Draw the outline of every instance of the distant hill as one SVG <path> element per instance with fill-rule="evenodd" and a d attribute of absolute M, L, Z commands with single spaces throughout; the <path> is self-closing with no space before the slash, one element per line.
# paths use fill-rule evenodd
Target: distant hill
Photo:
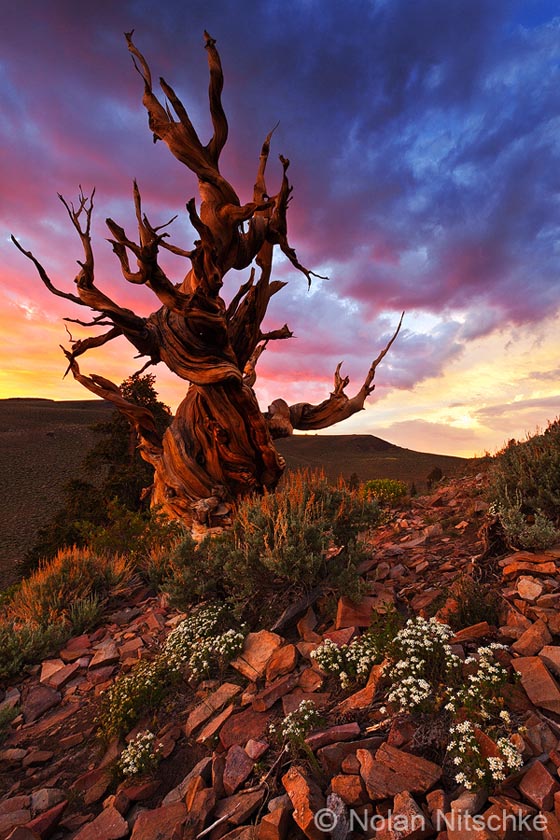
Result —
<path fill-rule="evenodd" d="M 109 403 L 99 400 L 56 401 L 37 398 L 12 398 L 0 400 L 0 497 L 3 501 L 0 519 L 0 588 L 16 578 L 15 565 L 34 542 L 37 529 L 48 521 L 61 504 L 63 485 L 71 479 L 78 477 L 84 456 L 97 439 L 90 425 L 108 418 L 113 409 Z M 276 441 L 277 447 L 286 460 L 288 468 L 306 467 L 323 469 L 330 478 L 349 477 L 355 472 L 362 481 L 379 477 L 396 478 L 410 483 L 415 482 L 418 489 L 425 489 L 426 476 L 437 465 L 445 475 L 452 476 L 463 470 L 468 463 L 467 459 L 416 452 L 399 447 L 371 435 L 323 435 L 307 434 Z"/>
<path fill-rule="evenodd" d="M 323 468 L 329 478 L 335 479 L 342 475 L 346 480 L 355 472 L 362 482 L 374 478 L 390 478 L 402 480 L 410 484 L 414 482 L 418 490 L 426 488 L 426 478 L 434 467 L 439 466 L 445 476 L 452 477 L 464 470 L 470 459 L 418 452 L 397 446 L 372 435 L 323 435 L 309 434 L 295 436 L 276 441 L 276 446 L 286 460 L 288 468 L 306 467 L 313 468 Z"/>

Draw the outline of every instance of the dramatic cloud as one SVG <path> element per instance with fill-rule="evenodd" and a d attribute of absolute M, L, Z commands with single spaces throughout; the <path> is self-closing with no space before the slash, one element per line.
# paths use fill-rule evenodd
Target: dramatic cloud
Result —
<path fill-rule="evenodd" d="M 155 78 L 163 76 L 177 88 L 203 138 L 210 130 L 206 99 L 207 71 L 201 35 L 206 27 L 217 40 L 225 70 L 224 102 L 230 122 L 230 138 L 220 167 L 245 200 L 250 197 L 261 141 L 279 119 L 273 149 L 290 157 L 294 196 L 289 218 L 291 239 L 302 261 L 330 279 L 317 282 L 311 291 L 286 261 L 279 260 L 275 274 L 290 285 L 273 300 L 267 323 L 272 328 L 287 322 L 298 338 L 266 351 L 258 369 L 263 402 L 280 395 L 290 399 L 322 400 L 331 387 L 334 368 L 340 360 L 357 389 L 370 363 L 393 330 L 402 310 L 407 310 L 403 332 L 378 374 L 377 409 L 393 388 L 401 393 L 433 380 L 434 394 L 475 345 L 513 329 L 526 336 L 557 316 L 560 305 L 558 226 L 560 221 L 560 21 L 555 4 L 544 0 L 352 0 L 344 4 L 305 0 L 227 0 L 87 2 L 21 0 L 3 10 L 0 69 L 0 162 L 2 247 L 0 314 L 6 352 L 1 395 L 47 387 L 45 368 L 63 367 L 57 346 L 67 338 L 59 318 L 78 315 L 67 302 L 51 297 L 7 237 L 12 232 L 41 259 L 58 285 L 70 291 L 80 249 L 56 192 L 74 198 L 79 184 L 97 189 L 94 243 L 99 286 L 142 315 L 156 307 L 149 294 L 122 281 L 106 238 L 105 218 L 109 215 L 134 232 L 130 182 L 138 177 L 147 213 L 156 223 L 181 214 L 172 227 L 174 241 L 188 249 L 196 236 L 186 218 L 185 201 L 196 193 L 196 180 L 175 161 L 161 143 L 153 144 L 141 102 L 142 83 L 130 60 L 122 33 L 134 28 L 136 42 L 149 60 Z M 135 370 L 131 349 L 121 344 L 87 359 L 87 368 L 103 373 Z M 520 395 L 526 400 L 555 399 L 554 360 L 531 372 L 536 391 Z M 476 405 L 476 395 L 463 395 L 475 421 L 488 424 L 500 406 Z M 184 260 L 169 258 L 165 264 L 177 282 L 188 269 Z M 8 377 L 19 355 L 26 357 L 25 376 Z M 273 192 L 281 169 L 271 157 L 268 177 Z M 231 296 L 246 275 L 227 280 L 226 293 Z M 448 450 L 457 447 L 457 433 L 440 436 Z M 407 421 L 406 434 L 423 429 L 419 419 Z M 494 396 L 510 410 L 511 393 Z M 507 366 L 506 347 L 494 364 Z M 59 399 L 69 393 L 56 385 Z"/>

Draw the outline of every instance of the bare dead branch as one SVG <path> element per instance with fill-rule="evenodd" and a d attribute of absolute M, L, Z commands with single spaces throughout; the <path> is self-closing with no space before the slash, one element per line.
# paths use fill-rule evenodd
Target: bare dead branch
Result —
<path fill-rule="evenodd" d="M 288 407 L 284 400 L 276 400 L 270 405 L 266 415 L 272 437 L 282 437 L 294 430 L 311 431 L 329 427 L 348 418 L 364 408 L 365 401 L 375 388 L 373 381 L 377 367 L 390 349 L 400 330 L 404 315 L 403 311 L 396 329 L 388 343 L 372 363 L 361 388 L 353 397 L 349 398 L 344 390 L 349 383 L 349 378 L 340 376 L 341 362 L 337 366 L 334 376 L 334 389 L 329 398 L 318 405 L 299 403 Z"/>
<path fill-rule="evenodd" d="M 120 412 L 124 414 L 134 426 L 140 439 L 140 452 L 144 458 L 152 463 L 154 459 L 161 455 L 162 438 L 157 429 L 152 412 L 146 408 L 129 402 L 123 398 L 118 387 L 109 380 L 95 374 L 88 376 L 82 374 L 73 354 L 62 348 L 69 362 L 69 366 L 74 378 L 90 391 L 99 397 L 107 400 L 114 404 Z"/>
<path fill-rule="evenodd" d="M 55 295 L 64 298 L 80 305 L 85 305 L 81 299 L 72 293 L 61 291 L 54 286 L 47 273 L 42 265 L 34 256 L 31 251 L 26 251 L 15 237 L 11 234 L 11 240 L 21 253 L 25 255 L 35 266 L 42 281 L 49 291 Z"/>
<path fill-rule="evenodd" d="M 223 88 L 223 74 L 220 57 L 215 47 L 216 41 L 205 30 L 204 35 L 210 75 L 209 94 L 209 103 L 214 133 L 206 148 L 211 159 L 217 167 L 221 152 L 227 140 L 228 132 L 228 124 L 221 100 L 221 96 Z"/>
<path fill-rule="evenodd" d="M 284 324 L 281 328 L 264 333 L 260 333 L 260 340 L 267 342 L 271 340 L 281 340 L 288 339 L 293 337 L 293 332 L 289 328 L 287 324 Z"/>

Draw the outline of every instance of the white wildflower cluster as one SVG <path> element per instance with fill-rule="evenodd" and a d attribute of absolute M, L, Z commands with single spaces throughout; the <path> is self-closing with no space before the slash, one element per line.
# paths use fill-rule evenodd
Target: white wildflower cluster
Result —
<path fill-rule="evenodd" d="M 467 668 L 477 668 L 474 672 L 467 674 L 466 683 L 451 696 L 446 709 L 454 713 L 461 707 L 475 710 L 477 715 L 486 720 L 490 720 L 499 700 L 499 689 L 508 681 L 508 672 L 495 658 L 495 650 L 505 649 L 505 645 L 495 644 L 481 647 L 477 650 L 476 655 L 468 657 L 464 663 Z M 504 723 L 508 723 L 506 719 L 500 714 Z M 502 713 L 509 718 L 508 712 Z"/>
<path fill-rule="evenodd" d="M 450 737 L 448 745 L 448 754 L 456 770 L 455 781 L 470 790 L 482 787 L 488 787 L 497 782 L 505 780 L 509 771 L 519 770 L 523 763 L 522 756 L 516 748 L 507 737 L 500 737 L 496 743 L 501 756 L 483 756 L 480 749 L 472 722 L 466 720 L 450 728 Z"/>
<path fill-rule="evenodd" d="M 156 743 L 155 735 L 149 731 L 146 731 L 137 733 L 137 735 L 122 752 L 119 759 L 118 766 L 122 774 L 127 777 L 145 775 L 154 769 L 157 765 L 159 761 L 161 752 L 161 746 Z"/>
<path fill-rule="evenodd" d="M 137 719 L 143 709 L 156 707 L 165 694 L 169 681 L 169 669 L 165 660 L 161 655 L 152 660 L 140 660 L 128 674 L 121 675 L 103 694 L 100 713 L 97 720 L 104 737 L 109 739 L 128 731 Z"/>
<path fill-rule="evenodd" d="M 462 664 L 460 658 L 454 654 L 448 642 L 453 635 L 451 628 L 433 618 L 426 620 L 420 616 L 407 621 L 406 625 L 393 639 L 392 648 L 396 660 L 388 672 L 388 676 L 392 684 L 387 701 L 400 712 L 408 712 L 416 710 L 427 710 L 434 705 L 446 678 Z"/>
<path fill-rule="evenodd" d="M 170 633 L 165 643 L 164 654 L 171 668 L 178 671 L 187 666 L 193 678 L 198 678 L 209 674 L 214 665 L 230 661 L 242 648 L 244 641 L 244 634 L 231 628 L 220 632 L 227 618 L 225 608 L 220 605 L 212 605 L 197 611 L 182 622 Z"/>
<path fill-rule="evenodd" d="M 416 674 L 407 676 L 403 676 L 399 681 L 398 676 L 398 666 L 403 665 L 403 671 L 408 671 L 410 666 L 409 663 L 398 663 L 392 671 L 393 686 L 387 697 L 388 702 L 400 711 L 411 711 L 420 709 L 434 699 L 431 684 Z"/>
<path fill-rule="evenodd" d="M 310 655 L 325 673 L 331 673 L 338 676 L 342 688 L 346 689 L 353 683 L 363 682 L 368 676 L 373 665 L 380 657 L 380 652 L 377 647 L 373 634 L 367 632 L 349 644 L 339 645 L 329 639 L 325 639 L 322 644 L 312 651 Z"/>
<path fill-rule="evenodd" d="M 309 700 L 302 700 L 297 709 L 288 714 L 283 720 L 276 724 L 270 724 L 269 729 L 270 734 L 290 743 L 294 745 L 302 742 L 312 729 L 316 728 L 320 724 L 321 718 L 314 703 Z"/>

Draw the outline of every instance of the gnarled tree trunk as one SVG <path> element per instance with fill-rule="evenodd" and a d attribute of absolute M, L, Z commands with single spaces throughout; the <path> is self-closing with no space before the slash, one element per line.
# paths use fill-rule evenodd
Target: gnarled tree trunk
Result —
<path fill-rule="evenodd" d="M 162 306 L 146 319 L 120 306 L 97 288 L 94 281 L 94 261 L 90 233 L 94 198 L 80 194 L 77 208 L 60 197 L 82 242 L 84 257 L 76 282 L 77 295 L 56 289 L 41 263 L 12 237 L 15 244 L 34 264 L 49 290 L 97 313 L 90 322 L 67 318 L 84 326 L 110 328 L 99 336 L 72 342 L 70 350 L 65 350 L 73 376 L 93 393 L 114 403 L 136 427 L 141 454 L 155 468 L 150 500 L 171 517 L 211 527 L 227 523 L 240 496 L 276 487 L 285 463 L 273 445 L 274 438 L 288 436 L 294 431 L 327 428 L 361 410 L 373 387 L 376 368 L 392 344 L 401 325 L 373 363 L 360 390 L 351 399 L 344 393 L 349 379 L 341 377 L 338 365 L 332 395 L 318 406 L 302 403 L 290 406 L 282 399 L 275 400 L 266 413 L 261 412 L 253 389 L 256 363 L 269 341 L 288 339 L 292 334 L 287 325 L 265 334 L 260 330 L 271 297 L 286 284 L 271 279 L 273 251 L 277 245 L 310 283 L 313 273 L 301 265 L 287 235 L 287 212 L 291 189 L 287 176 L 289 161 L 281 156 L 282 176 L 279 192 L 270 197 L 265 180 L 272 131 L 264 141 L 259 159 L 252 201 L 242 206 L 233 186 L 219 172 L 219 159 L 229 131 L 221 100 L 223 74 L 214 39 L 204 33 L 210 73 L 209 101 L 214 136 L 203 146 L 180 99 L 162 78 L 160 84 L 167 101 L 165 108 L 154 94 L 149 66 L 128 33 L 126 37 L 135 66 L 144 81 L 144 102 L 155 141 L 162 140 L 176 158 L 197 176 L 201 201 L 199 212 L 192 198 L 186 206 L 199 238 L 190 252 L 167 242 L 166 225 L 153 227 L 142 210 L 139 188 L 134 182 L 134 200 L 138 229 L 138 240 L 129 239 L 122 227 L 108 218 L 113 248 L 127 282 L 149 286 Z M 189 384 L 187 393 L 162 439 L 149 412 L 124 400 L 116 386 L 99 375 L 84 376 L 76 359 L 88 350 L 104 344 L 122 334 L 148 361 L 144 367 L 161 362 Z M 157 262 L 162 248 L 189 259 L 191 266 L 184 280 L 174 285 Z M 228 306 L 220 295 L 224 275 L 231 269 L 246 269 L 255 261 L 255 267 Z M 135 269 L 130 266 L 130 254 L 137 260 Z"/>

